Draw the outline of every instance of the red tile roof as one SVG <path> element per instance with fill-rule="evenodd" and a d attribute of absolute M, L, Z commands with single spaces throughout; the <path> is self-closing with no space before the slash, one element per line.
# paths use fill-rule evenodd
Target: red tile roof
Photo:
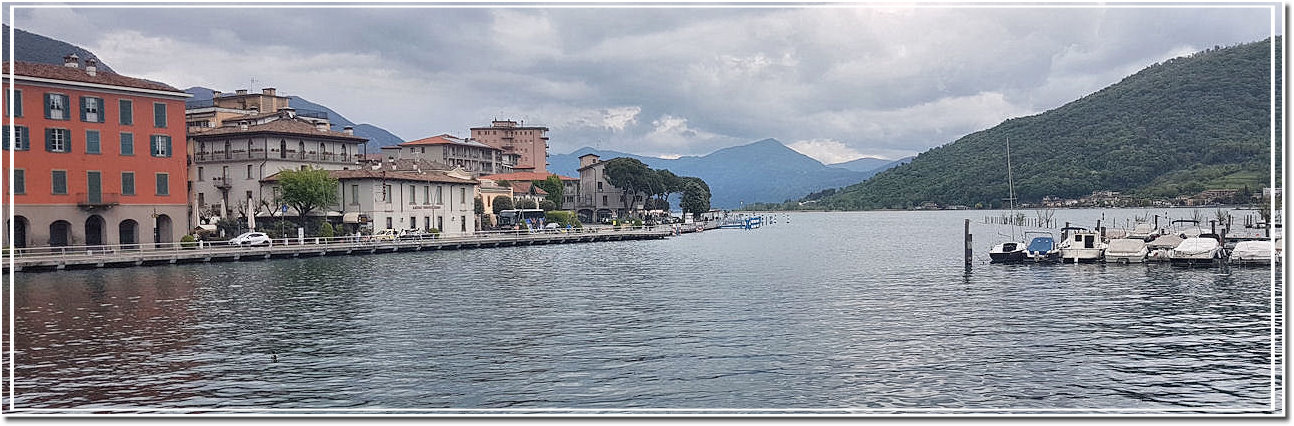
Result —
<path fill-rule="evenodd" d="M 14 75 L 48 79 L 109 85 L 133 88 L 175 92 L 179 95 L 185 96 L 188 95 L 179 89 L 166 84 L 137 78 L 129 77 L 114 73 L 98 70 L 94 76 L 89 75 L 84 68 L 75 68 L 58 65 L 16 61 L 3 63 L 3 74 L 8 75 L 12 67 Z"/>
<path fill-rule="evenodd" d="M 548 192 L 540 188 L 535 186 L 529 181 L 511 182 L 513 194 L 525 194 L 548 195 Z"/>
<path fill-rule="evenodd" d="M 551 173 L 527 172 L 516 172 L 514 173 L 500 174 L 481 176 L 480 179 L 488 179 L 498 181 L 502 180 L 513 181 L 527 181 L 546 180 L 551 175 L 556 175 Z M 559 179 L 565 181 L 577 181 L 580 179 L 558 175 Z"/>
<path fill-rule="evenodd" d="M 349 170 L 329 170 L 329 176 L 340 180 L 351 179 L 379 179 L 446 183 L 469 184 L 476 184 L 476 180 L 456 178 L 439 173 L 422 173 L 411 171 L 377 171 L 366 169 L 353 169 Z M 261 180 L 264 182 L 277 182 L 279 173 L 274 174 Z"/>

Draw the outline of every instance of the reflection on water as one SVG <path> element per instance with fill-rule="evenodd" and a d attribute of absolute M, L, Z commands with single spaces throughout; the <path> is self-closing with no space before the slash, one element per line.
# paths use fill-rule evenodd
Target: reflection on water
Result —
<path fill-rule="evenodd" d="M 16 407 L 60 409 L 427 409 L 828 409 L 979 412 L 1094 412 L 1116 408 L 1132 412 L 1272 412 L 1283 403 L 1273 397 L 1273 329 L 1273 288 L 1269 269 L 1237 267 L 1230 275 L 1158 265 L 989 265 L 981 258 L 966 275 L 961 260 L 962 220 L 957 212 L 887 213 L 792 214 L 758 231 L 720 230 L 663 240 L 509 248 L 16 275 Z M 981 228 L 975 240 L 978 254 L 986 253 L 995 236 Z"/>

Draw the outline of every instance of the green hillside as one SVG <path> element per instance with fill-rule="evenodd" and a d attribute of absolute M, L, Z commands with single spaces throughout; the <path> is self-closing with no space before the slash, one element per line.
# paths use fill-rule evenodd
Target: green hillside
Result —
<path fill-rule="evenodd" d="M 1271 136 L 1269 121 L 1271 60 L 1268 40 L 1224 48 L 1216 48 L 1157 64 L 1100 91 L 1050 111 L 1033 116 L 1017 118 L 922 153 L 910 163 L 879 174 L 869 180 L 845 188 L 819 201 L 818 208 L 849 209 L 904 208 L 930 201 L 942 204 L 998 206 L 1007 195 L 1006 143 L 1009 137 L 1016 193 L 1021 202 L 1037 202 L 1047 196 L 1075 198 L 1100 190 L 1120 191 L 1133 196 L 1168 197 L 1197 193 L 1205 189 L 1266 187 L 1269 176 Z"/>

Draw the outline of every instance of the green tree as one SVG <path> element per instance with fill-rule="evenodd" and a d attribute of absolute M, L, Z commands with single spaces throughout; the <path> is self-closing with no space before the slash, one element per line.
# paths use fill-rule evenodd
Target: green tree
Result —
<path fill-rule="evenodd" d="M 492 208 L 493 214 L 497 214 L 496 215 L 505 210 L 510 210 L 514 209 L 514 203 L 512 197 L 508 196 L 498 196 L 493 199 Z"/>
<path fill-rule="evenodd" d="M 561 206 L 564 194 L 564 185 L 559 176 L 555 174 L 551 174 L 544 180 L 533 181 L 533 185 L 547 192 L 546 199 L 553 202 L 557 206 Z"/>
<path fill-rule="evenodd" d="M 556 210 L 557 207 L 552 200 L 547 199 L 543 199 L 538 204 L 538 208 L 547 212 L 548 211 Z"/>
<path fill-rule="evenodd" d="M 536 202 L 532 199 L 521 199 L 517 204 L 517 209 L 534 209 L 538 208 Z"/>
<path fill-rule="evenodd" d="M 681 201 L 681 206 L 685 213 L 692 213 L 696 219 L 700 214 L 710 211 L 710 190 L 707 184 L 702 179 L 693 177 L 683 177 L 683 185 L 684 189 Z"/>
<path fill-rule="evenodd" d="M 637 194 L 650 194 L 652 187 L 658 183 L 652 182 L 655 178 L 654 171 L 637 159 L 622 157 L 607 160 L 604 169 L 604 173 L 608 182 L 622 191 L 625 210 L 633 214 L 632 202 Z"/>
<path fill-rule="evenodd" d="M 301 228 L 306 228 L 307 215 L 314 210 L 336 204 L 338 199 L 338 180 L 330 176 L 328 171 L 307 166 L 304 170 L 284 170 L 277 175 L 281 192 L 279 201 L 283 204 L 294 208 L 298 213 L 298 221 Z"/>

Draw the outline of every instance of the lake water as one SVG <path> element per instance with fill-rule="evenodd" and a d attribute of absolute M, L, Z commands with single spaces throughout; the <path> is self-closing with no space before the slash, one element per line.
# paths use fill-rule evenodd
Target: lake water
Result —
<path fill-rule="evenodd" d="M 659 240 L 18 274 L 13 289 L 16 357 L 13 407 L 24 413 L 132 412 L 377 413 L 536 413 L 1123 414 L 1249 413 L 1282 415 L 1283 287 L 1269 268 L 1185 269 L 1162 265 L 989 265 L 987 251 L 1008 228 L 981 224 L 981 218 L 1001 212 L 940 211 L 776 214 L 777 222 L 756 230 L 716 230 Z M 1058 210 L 1055 219 L 1090 227 L 1104 215 L 1108 224 L 1147 213 L 1140 210 Z M 969 274 L 962 265 L 963 217 L 972 219 L 976 260 Z M 1159 210 L 1161 221 L 1191 215 L 1191 210 Z"/>

